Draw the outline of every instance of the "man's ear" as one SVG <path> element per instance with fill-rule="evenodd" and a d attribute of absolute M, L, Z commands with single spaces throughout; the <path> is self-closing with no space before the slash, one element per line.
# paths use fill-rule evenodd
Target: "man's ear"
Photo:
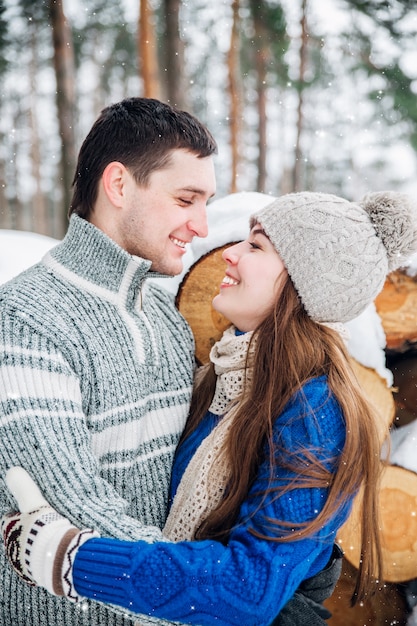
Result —
<path fill-rule="evenodd" d="M 116 161 L 108 164 L 104 170 L 102 176 L 103 189 L 108 199 L 114 206 L 119 208 L 123 206 L 125 198 L 126 185 L 129 174 L 126 168 L 122 163 Z"/>

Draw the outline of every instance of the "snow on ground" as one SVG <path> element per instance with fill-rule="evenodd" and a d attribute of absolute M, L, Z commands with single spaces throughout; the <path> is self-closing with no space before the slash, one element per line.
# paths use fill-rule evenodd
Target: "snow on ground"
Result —
<path fill-rule="evenodd" d="M 270 195 L 254 192 L 239 192 L 214 201 L 208 207 L 209 236 L 205 239 L 195 239 L 184 256 L 184 270 L 180 276 L 167 279 L 154 279 L 165 287 L 175 296 L 181 281 L 192 265 L 203 255 L 220 246 L 246 238 L 249 231 L 249 218 L 251 214 L 269 204 L 274 199 Z M 350 334 L 349 349 L 353 357 L 362 364 L 376 370 L 387 382 L 390 387 L 393 381 L 392 372 L 385 366 L 385 337 L 381 321 L 372 303 L 360 316 L 347 324 Z M 55 239 L 32 233 L 18 231 L 0 230 L 0 284 L 5 282 L 39 260 L 50 248 L 58 243 Z M 417 472 L 417 457 L 415 453 L 417 438 L 417 420 L 405 429 L 397 428 L 392 439 L 392 457 L 395 463 Z M 417 254 L 410 263 L 409 273 L 417 273 Z"/>

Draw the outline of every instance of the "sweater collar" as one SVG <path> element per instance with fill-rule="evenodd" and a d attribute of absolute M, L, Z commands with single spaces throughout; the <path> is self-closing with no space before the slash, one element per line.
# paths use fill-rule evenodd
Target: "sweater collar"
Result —
<path fill-rule="evenodd" d="M 114 291 L 118 290 L 128 267 L 132 270 L 133 265 L 135 280 L 142 282 L 146 278 L 165 277 L 162 274 L 150 271 L 151 261 L 129 254 L 102 231 L 89 222 L 74 213 L 70 219 L 68 230 L 62 242 L 51 251 L 52 259 L 71 272 L 88 281 Z"/>

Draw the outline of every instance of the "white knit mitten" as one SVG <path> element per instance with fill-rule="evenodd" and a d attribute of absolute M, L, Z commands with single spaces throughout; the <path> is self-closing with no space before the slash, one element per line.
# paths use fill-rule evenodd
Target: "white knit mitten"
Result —
<path fill-rule="evenodd" d="M 72 581 L 72 567 L 77 550 L 87 539 L 100 536 L 95 531 L 78 529 L 49 505 L 28 473 L 22 467 L 13 467 L 6 474 L 6 484 L 18 503 L 20 512 L 10 513 L 2 518 L 1 529 L 7 557 L 12 567 L 20 577 L 29 584 L 46 588 L 52 594 L 66 597 L 75 602 L 79 600 Z"/>

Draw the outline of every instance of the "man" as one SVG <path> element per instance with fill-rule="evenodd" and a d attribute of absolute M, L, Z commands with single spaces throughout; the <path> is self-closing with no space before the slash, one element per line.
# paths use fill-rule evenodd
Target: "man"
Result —
<path fill-rule="evenodd" d="M 194 117 L 153 99 L 131 98 L 104 109 L 81 146 L 75 177 L 69 229 L 63 241 L 39 263 L 0 288 L 0 398 L 1 476 L 11 465 L 22 465 L 36 478 L 45 496 L 51 496 L 61 512 L 77 523 L 97 528 L 100 532 L 124 539 L 158 538 L 164 525 L 173 453 L 187 417 L 192 383 L 194 347 L 192 335 L 167 292 L 147 279 L 157 276 L 180 274 L 186 246 L 196 237 L 207 236 L 206 204 L 216 190 L 213 157 L 218 147 L 208 130 Z M 23 583 L 7 565 L 2 547 L 0 555 L 0 625 L 5 626 L 128 626 L 135 620 L 87 600 L 76 606 Z M 14 504 L 4 489 L 0 495 L 1 514 Z"/>
<path fill-rule="evenodd" d="M 0 477 L 12 466 L 22 465 L 36 480 L 46 499 L 78 527 L 90 526 L 104 535 L 125 539 L 159 540 L 165 520 L 173 454 L 188 413 L 194 365 L 194 343 L 189 327 L 174 306 L 172 297 L 148 278 L 180 274 L 186 245 L 196 236 L 207 236 L 206 204 L 215 191 L 213 156 L 218 149 L 209 131 L 193 117 L 155 100 L 132 97 L 103 110 L 81 147 L 75 177 L 69 229 L 65 239 L 38 264 L 0 288 Z M 20 580 L 9 566 L 0 543 L 0 626 L 129 626 L 154 623 L 150 618 L 135 619 L 87 600 L 75 605 Z M 321 601 L 330 594 L 337 576 L 334 565 L 317 581 L 316 577 L 286 605 L 276 624 L 323 624 Z M 0 491 L 0 516 L 15 506 L 7 489 Z"/>

